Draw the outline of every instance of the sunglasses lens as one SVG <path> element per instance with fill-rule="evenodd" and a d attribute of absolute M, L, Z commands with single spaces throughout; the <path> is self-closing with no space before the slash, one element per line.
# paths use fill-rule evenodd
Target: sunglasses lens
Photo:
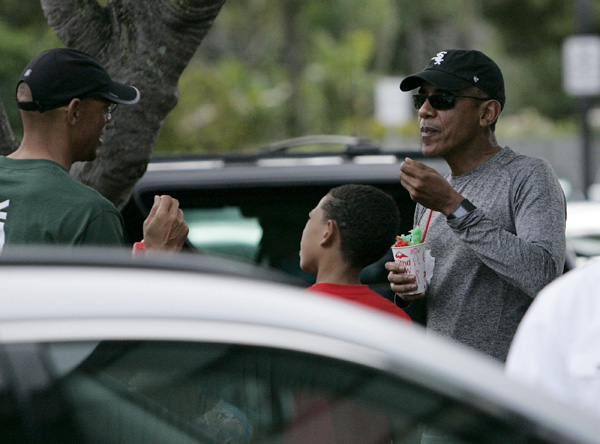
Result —
<path fill-rule="evenodd" d="M 445 110 L 452 109 L 455 105 L 456 97 L 452 95 L 442 94 L 436 94 L 428 96 L 423 94 L 414 94 L 413 97 L 413 103 L 414 107 L 418 110 L 422 107 L 426 100 L 429 100 L 430 105 L 435 109 L 440 110 Z"/>
<path fill-rule="evenodd" d="M 414 107 L 418 110 L 421 108 L 427 98 L 427 96 L 422 94 L 416 94 L 412 96 L 413 102 Z"/>
<path fill-rule="evenodd" d="M 439 95 L 433 95 L 429 97 L 430 102 L 432 106 L 436 109 L 441 110 L 447 110 L 453 108 L 455 105 L 456 100 L 455 96 L 451 95 L 446 95 L 443 94 Z"/>

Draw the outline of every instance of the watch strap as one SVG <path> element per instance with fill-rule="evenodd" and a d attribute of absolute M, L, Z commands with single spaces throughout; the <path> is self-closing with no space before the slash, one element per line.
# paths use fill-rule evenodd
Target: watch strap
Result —
<path fill-rule="evenodd" d="M 456 219 L 464 216 L 470 213 L 477 208 L 467 199 L 463 199 L 455 209 L 447 216 L 447 220 Z"/>

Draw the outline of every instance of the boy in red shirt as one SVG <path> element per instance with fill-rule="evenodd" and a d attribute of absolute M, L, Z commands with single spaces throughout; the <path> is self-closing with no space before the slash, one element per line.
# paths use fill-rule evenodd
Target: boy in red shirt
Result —
<path fill-rule="evenodd" d="M 317 275 L 316 283 L 307 290 L 328 294 L 365 305 L 400 317 L 410 322 L 408 315 L 391 301 L 371 290 L 360 282 L 360 276 L 362 269 L 380 259 L 391 247 L 400 228 L 400 215 L 395 201 L 386 193 L 374 187 L 366 185 L 344 185 L 332 189 L 309 214 L 309 218 L 302 233 L 300 256 L 300 265 L 303 270 Z"/>

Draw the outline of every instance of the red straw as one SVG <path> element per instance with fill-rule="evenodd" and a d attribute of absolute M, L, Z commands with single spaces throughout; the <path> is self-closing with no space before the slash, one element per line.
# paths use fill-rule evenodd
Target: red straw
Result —
<path fill-rule="evenodd" d="M 423 234 L 422 238 L 422 242 L 424 242 L 432 215 L 433 210 L 430 210 L 430 211 L 425 228 Z"/>

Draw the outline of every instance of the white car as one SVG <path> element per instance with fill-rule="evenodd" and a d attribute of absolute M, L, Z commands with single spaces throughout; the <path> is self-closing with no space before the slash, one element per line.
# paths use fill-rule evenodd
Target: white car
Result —
<path fill-rule="evenodd" d="M 388 315 L 280 283 L 265 281 L 243 266 L 190 255 L 138 258 L 101 250 L 69 252 L 47 251 L 7 253 L 0 257 L 1 288 L 0 299 L 0 434 L 5 442 L 129 444 L 204 443 L 420 443 L 422 437 L 441 436 L 444 443 L 600 443 L 600 422 L 507 379 L 500 364 L 446 340 L 427 336 L 421 327 L 404 323 Z"/>
<path fill-rule="evenodd" d="M 576 265 L 581 265 L 590 260 L 600 256 L 600 201 L 573 201 L 567 203 L 567 213 L 566 230 L 567 246 L 569 250 L 575 253 L 576 257 Z"/>

